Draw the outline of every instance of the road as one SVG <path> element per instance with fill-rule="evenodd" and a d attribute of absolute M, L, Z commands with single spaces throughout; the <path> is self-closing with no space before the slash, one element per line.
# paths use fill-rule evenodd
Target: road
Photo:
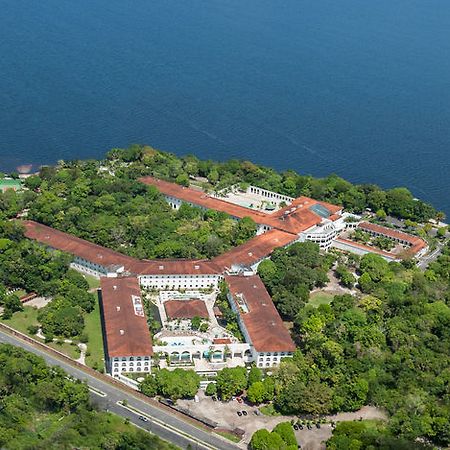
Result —
<path fill-rule="evenodd" d="M 78 379 L 86 381 L 91 390 L 91 397 L 93 401 L 99 408 L 108 410 L 122 417 L 127 418 L 133 423 L 146 430 L 151 432 L 185 450 L 189 444 L 192 449 L 205 450 L 217 449 L 224 450 L 237 450 L 239 446 L 219 436 L 196 427 L 190 423 L 184 421 L 178 417 L 143 401 L 126 391 L 121 390 L 120 386 L 116 386 L 99 379 L 64 361 L 27 342 L 0 330 L 0 342 L 7 343 L 20 347 L 41 357 L 50 365 L 55 365 L 59 366 L 72 376 Z M 146 422 L 139 419 L 140 414 L 150 419 Z M 127 407 L 119 405 L 125 399 Z"/>
<path fill-rule="evenodd" d="M 445 243 L 438 243 L 436 249 L 429 254 L 425 256 L 421 259 L 417 265 L 421 270 L 426 270 L 426 269 L 430 263 L 436 260 L 440 255 L 445 245 Z"/>

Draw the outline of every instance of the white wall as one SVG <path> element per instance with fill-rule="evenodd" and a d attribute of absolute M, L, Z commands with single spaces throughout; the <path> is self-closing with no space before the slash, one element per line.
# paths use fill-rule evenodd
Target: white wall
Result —
<path fill-rule="evenodd" d="M 138 276 L 141 286 L 159 290 L 166 290 L 171 289 L 175 290 L 182 289 L 206 289 L 212 287 L 217 288 L 219 281 L 223 276 L 218 274 L 198 275 L 173 275 L 165 274 L 163 275 L 142 275 Z"/>
<path fill-rule="evenodd" d="M 137 356 L 133 357 L 127 356 L 110 358 L 109 363 L 109 370 L 110 374 L 114 376 L 118 376 L 122 372 L 151 372 L 151 355 L 145 356 Z"/>

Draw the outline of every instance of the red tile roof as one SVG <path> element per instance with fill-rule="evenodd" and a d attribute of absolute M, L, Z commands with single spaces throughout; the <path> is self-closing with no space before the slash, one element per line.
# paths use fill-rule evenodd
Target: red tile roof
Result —
<path fill-rule="evenodd" d="M 241 310 L 240 315 L 254 347 L 259 352 L 290 352 L 294 351 L 296 347 L 290 336 L 290 335 L 276 309 L 271 298 L 259 276 L 256 275 L 252 276 L 225 276 L 225 280 L 238 310 Z M 249 311 L 247 312 L 238 306 L 237 300 L 241 295 Z"/>
<path fill-rule="evenodd" d="M 209 315 L 204 301 L 197 299 L 193 299 L 189 300 L 171 300 L 164 302 L 164 306 L 168 319 L 191 319 L 197 317 L 208 319 Z"/>
<path fill-rule="evenodd" d="M 255 223 L 265 225 L 291 233 L 297 234 L 318 224 L 322 221 L 321 217 L 309 209 L 312 205 L 320 204 L 330 210 L 332 221 L 339 217 L 338 213 L 342 210 L 342 207 L 314 200 L 307 197 L 300 197 L 296 199 L 288 206 L 272 214 L 270 214 L 233 204 L 224 200 L 213 197 L 201 191 L 181 186 L 175 183 L 165 181 L 149 176 L 139 179 L 145 184 L 154 186 L 163 194 L 169 196 L 209 209 L 220 211 L 237 218 L 249 217 L 253 219 Z"/>
<path fill-rule="evenodd" d="M 61 231 L 30 220 L 20 222 L 25 226 L 25 236 L 53 248 L 76 256 L 105 267 L 116 265 L 123 265 L 127 269 L 140 260 L 122 254 Z"/>
<path fill-rule="evenodd" d="M 387 252 L 380 249 L 357 242 L 354 241 L 349 239 L 341 238 L 337 238 L 336 241 L 357 248 L 364 250 L 370 253 L 380 254 L 378 255 L 384 256 L 392 260 L 395 260 L 398 256 L 392 253 Z"/>
<path fill-rule="evenodd" d="M 211 261 L 201 260 L 140 260 L 98 245 L 72 235 L 33 221 L 27 220 L 22 222 L 25 227 L 25 236 L 55 249 L 60 250 L 78 257 L 106 267 L 117 265 L 123 265 L 126 272 L 137 274 L 211 274 L 218 274 L 218 270 Z"/>
<path fill-rule="evenodd" d="M 219 344 L 217 345 L 224 344 L 231 344 L 231 339 L 227 338 L 216 338 L 214 339 L 213 340 L 213 344 Z"/>
<path fill-rule="evenodd" d="M 427 247 L 427 243 L 422 238 L 399 231 L 368 222 L 362 222 L 357 226 L 361 229 L 383 235 L 390 238 L 395 239 L 406 241 L 410 246 L 407 252 L 410 255 L 415 255 L 421 250 Z"/>
<path fill-rule="evenodd" d="M 288 245 L 298 239 L 298 236 L 275 229 L 266 232 L 266 233 L 256 236 L 243 244 L 211 260 L 219 269 L 222 272 L 229 270 L 234 265 L 249 267 L 271 254 L 274 249 Z"/>
<path fill-rule="evenodd" d="M 153 352 L 152 342 L 146 318 L 141 299 L 141 294 L 138 279 L 134 277 L 125 277 L 121 278 L 101 278 L 101 292 L 103 313 L 106 337 L 106 346 L 109 357 L 138 356 L 151 356 Z"/>

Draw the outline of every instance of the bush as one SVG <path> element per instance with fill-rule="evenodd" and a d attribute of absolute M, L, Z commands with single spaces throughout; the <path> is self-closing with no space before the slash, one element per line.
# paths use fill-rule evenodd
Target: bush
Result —
<path fill-rule="evenodd" d="M 217 387 L 215 383 L 209 383 L 206 388 L 205 393 L 205 394 L 209 396 L 216 395 L 217 393 Z"/>
<path fill-rule="evenodd" d="M 89 337 L 86 333 L 82 333 L 79 338 L 79 341 L 82 343 L 88 343 L 89 339 Z"/>
<path fill-rule="evenodd" d="M 27 328 L 28 333 L 32 335 L 36 335 L 39 330 L 39 327 L 36 325 L 29 325 Z"/>
<path fill-rule="evenodd" d="M 288 446 L 294 445 L 297 446 L 297 441 L 292 427 L 290 423 L 291 422 L 282 422 L 278 424 L 277 424 L 273 430 L 273 432 L 276 432 Z"/>

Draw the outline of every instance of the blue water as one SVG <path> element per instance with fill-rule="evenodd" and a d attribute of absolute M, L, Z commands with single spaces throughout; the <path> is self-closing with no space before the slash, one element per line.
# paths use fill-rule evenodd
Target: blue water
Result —
<path fill-rule="evenodd" d="M 418 196 L 450 214 L 450 0 L 378 0 L 374 2 L 358 0 L 130 0 L 0 0 L 0 169 L 9 170 L 21 163 L 47 163 L 62 159 L 98 157 L 111 148 L 138 142 L 183 154 L 192 152 L 211 159 L 245 158 L 281 169 L 289 168 L 319 176 L 334 172 L 355 182 L 375 182 L 383 186 L 406 185 Z"/>

